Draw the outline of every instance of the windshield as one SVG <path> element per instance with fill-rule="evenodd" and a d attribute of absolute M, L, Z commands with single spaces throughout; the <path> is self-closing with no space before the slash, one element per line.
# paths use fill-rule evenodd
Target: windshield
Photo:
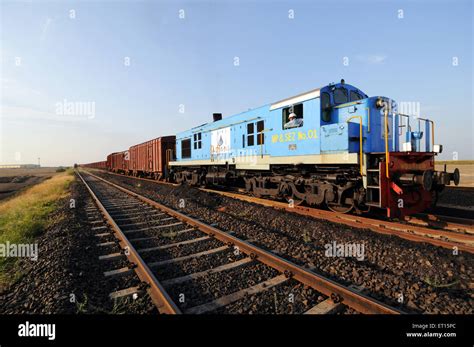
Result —
<path fill-rule="evenodd" d="M 340 104 L 347 103 L 348 101 L 348 96 L 347 89 L 340 87 L 342 88 L 337 88 L 335 89 L 333 94 L 334 98 L 334 103 L 336 104 Z"/>

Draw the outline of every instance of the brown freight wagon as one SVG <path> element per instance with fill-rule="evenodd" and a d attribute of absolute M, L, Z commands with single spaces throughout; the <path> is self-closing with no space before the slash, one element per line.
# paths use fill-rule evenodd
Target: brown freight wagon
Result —
<path fill-rule="evenodd" d="M 118 152 L 110 154 L 107 158 L 107 167 L 110 171 L 118 173 L 128 174 L 129 170 L 129 151 L 125 151 L 121 152 Z"/>
<path fill-rule="evenodd" d="M 129 151 L 130 155 L 130 164 L 129 169 L 132 175 L 136 176 L 149 177 L 156 179 L 162 179 L 167 177 L 168 165 L 169 161 L 173 160 L 175 149 L 175 136 L 166 136 L 158 138 L 130 147 Z"/>
<path fill-rule="evenodd" d="M 102 161 L 93 163 L 87 165 L 87 167 L 98 169 L 105 169 L 106 167 L 106 163 L 105 161 Z"/>
<path fill-rule="evenodd" d="M 101 162 L 97 162 L 85 164 L 81 164 L 78 166 L 83 167 L 89 168 L 102 169 L 106 169 L 106 161 L 99 161 Z"/>
<path fill-rule="evenodd" d="M 114 153 L 107 155 L 106 162 L 106 166 L 107 170 L 112 171 L 112 156 Z"/>

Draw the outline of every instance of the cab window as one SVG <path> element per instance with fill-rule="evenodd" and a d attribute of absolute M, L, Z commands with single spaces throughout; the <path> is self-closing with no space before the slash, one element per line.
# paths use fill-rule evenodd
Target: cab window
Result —
<path fill-rule="evenodd" d="M 194 143 L 194 149 L 201 149 L 202 147 L 202 138 L 201 133 L 196 133 L 198 134 L 194 134 L 194 139 L 193 137 Z"/>
<path fill-rule="evenodd" d="M 324 92 L 322 93 L 321 94 L 321 117 L 324 122 L 329 122 L 331 121 L 330 98 L 329 94 L 325 92 Z"/>
<path fill-rule="evenodd" d="M 248 124 L 247 125 L 247 145 L 249 146 L 253 146 L 254 144 L 254 123 L 250 123 Z"/>
<path fill-rule="evenodd" d="M 336 104 L 340 104 L 347 103 L 348 101 L 348 94 L 346 89 L 344 88 L 336 88 L 334 92 L 334 103 Z"/>
<path fill-rule="evenodd" d="M 351 92 L 350 90 L 350 95 L 351 101 L 355 101 L 363 99 L 362 95 L 361 95 L 357 92 L 352 90 Z"/>
<path fill-rule="evenodd" d="M 289 129 L 293 128 L 302 127 L 303 125 L 303 103 L 299 104 L 293 105 L 289 107 L 283 108 L 282 113 L 282 125 L 283 129 Z M 292 119 L 290 119 L 290 115 L 293 115 L 292 114 L 296 115 L 296 118 L 292 117 Z"/>
<path fill-rule="evenodd" d="M 186 139 L 181 141 L 181 152 L 182 158 L 191 158 L 191 139 Z"/>
<path fill-rule="evenodd" d="M 257 145 L 263 145 L 264 143 L 264 122 L 263 120 L 256 122 L 257 130 Z"/>

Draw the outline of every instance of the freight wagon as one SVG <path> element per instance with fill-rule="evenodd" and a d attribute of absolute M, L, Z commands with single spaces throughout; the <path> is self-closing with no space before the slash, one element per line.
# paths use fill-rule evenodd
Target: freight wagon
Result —
<path fill-rule="evenodd" d="M 130 159 L 129 164 L 129 170 L 128 174 L 135 176 L 146 177 L 157 179 L 161 179 L 167 176 L 167 169 L 168 163 L 173 157 L 175 145 L 175 136 L 166 136 L 164 137 L 156 138 L 137 145 L 131 146 L 129 150 L 129 155 Z"/>
<path fill-rule="evenodd" d="M 105 161 L 101 161 L 92 163 L 78 165 L 81 167 L 84 167 L 98 169 L 106 169 L 107 167 L 107 162 Z"/>
<path fill-rule="evenodd" d="M 121 152 L 116 152 L 108 155 L 107 158 L 107 169 L 115 173 L 128 174 L 129 170 L 129 151 L 123 151 Z"/>

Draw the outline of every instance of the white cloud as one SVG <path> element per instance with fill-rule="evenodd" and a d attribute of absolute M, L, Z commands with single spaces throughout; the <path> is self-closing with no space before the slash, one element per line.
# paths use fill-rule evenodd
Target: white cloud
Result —
<path fill-rule="evenodd" d="M 0 80 L 1 86 L 1 91 L 2 103 L 9 100 L 14 100 L 12 101 L 19 100 L 29 100 L 32 98 L 36 98 L 41 95 L 41 92 L 35 89 L 30 88 L 25 86 L 14 80 L 3 78 Z"/>

